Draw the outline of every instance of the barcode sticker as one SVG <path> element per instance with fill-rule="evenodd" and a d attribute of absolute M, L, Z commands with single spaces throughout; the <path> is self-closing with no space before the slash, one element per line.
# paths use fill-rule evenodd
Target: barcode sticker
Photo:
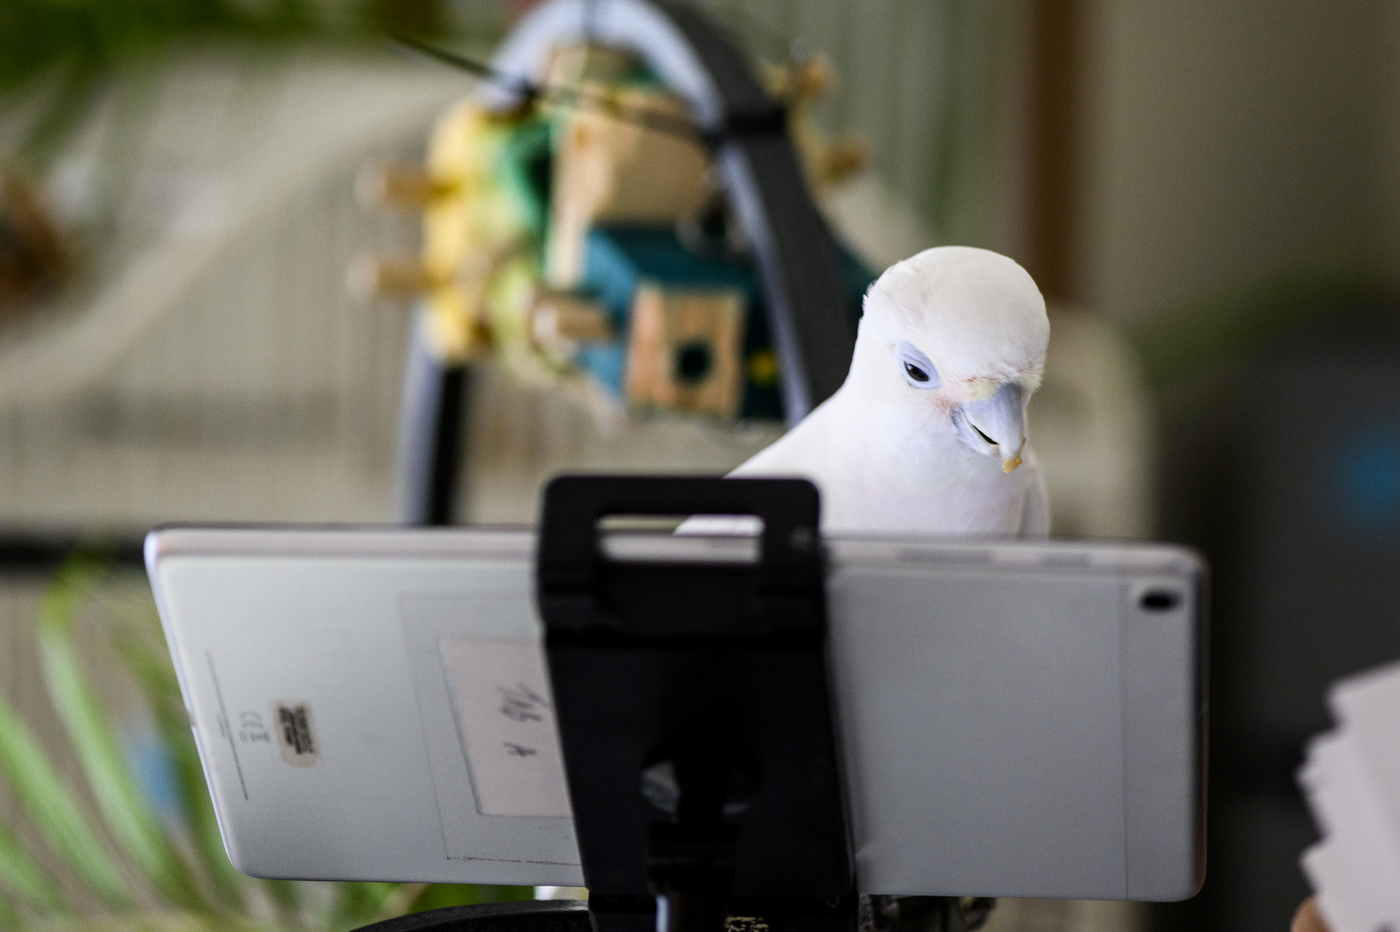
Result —
<path fill-rule="evenodd" d="M 441 644 L 454 709 L 481 815 L 571 817 L 571 810 L 551 699 L 540 645 L 530 642 L 444 638 Z"/>
<path fill-rule="evenodd" d="M 278 702 L 273 704 L 273 716 L 281 757 L 288 764 L 299 767 L 314 766 L 319 760 L 319 748 L 314 734 L 309 704 L 302 702 Z"/>

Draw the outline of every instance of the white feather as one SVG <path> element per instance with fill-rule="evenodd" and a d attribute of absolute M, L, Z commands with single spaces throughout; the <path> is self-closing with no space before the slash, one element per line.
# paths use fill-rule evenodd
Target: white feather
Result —
<path fill-rule="evenodd" d="M 963 247 L 929 249 L 888 269 L 867 293 L 852 366 L 842 387 L 782 438 L 733 471 L 730 476 L 794 476 L 812 479 L 822 494 L 822 526 L 825 531 L 977 535 L 1042 535 L 1048 532 L 1049 514 L 1044 480 L 1028 443 L 1022 445 L 1025 403 L 1039 384 L 1050 330 L 1042 297 L 1028 274 L 1012 260 L 988 251 Z M 909 345 L 922 352 L 938 371 L 921 383 L 906 376 L 902 361 L 909 358 Z M 953 411 L 987 411 L 989 403 L 1002 405 L 999 415 L 959 431 Z M 1018 432 L 994 445 L 972 428 Z"/>

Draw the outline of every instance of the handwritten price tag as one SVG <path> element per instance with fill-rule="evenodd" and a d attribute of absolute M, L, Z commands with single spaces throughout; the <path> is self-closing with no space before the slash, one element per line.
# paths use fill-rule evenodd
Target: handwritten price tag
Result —
<path fill-rule="evenodd" d="M 535 643 L 444 638 L 441 645 L 453 705 L 481 815 L 571 817 L 566 781 L 541 648 Z"/>

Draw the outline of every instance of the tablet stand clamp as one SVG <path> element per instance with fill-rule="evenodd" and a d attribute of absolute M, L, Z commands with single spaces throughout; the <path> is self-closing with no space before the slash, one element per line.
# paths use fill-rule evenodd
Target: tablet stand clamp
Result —
<path fill-rule="evenodd" d="M 826 622 L 816 488 L 803 480 L 562 477 L 545 491 L 537 567 L 538 597 L 580 852 L 597 932 L 722 932 L 726 915 L 761 916 L 772 930 L 841 932 L 854 926 L 856 899 L 842 802 L 825 662 Z M 760 517 L 763 525 L 756 564 L 612 562 L 601 557 L 598 522 L 609 515 L 744 514 Z"/>

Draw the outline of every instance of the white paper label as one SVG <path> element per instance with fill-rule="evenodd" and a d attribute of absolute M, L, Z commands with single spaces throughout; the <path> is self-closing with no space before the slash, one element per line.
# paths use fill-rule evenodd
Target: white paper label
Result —
<path fill-rule="evenodd" d="M 444 638 L 441 643 L 454 710 L 465 750 L 479 811 L 482 815 L 572 817 L 548 681 L 539 644 L 530 642 Z"/>

